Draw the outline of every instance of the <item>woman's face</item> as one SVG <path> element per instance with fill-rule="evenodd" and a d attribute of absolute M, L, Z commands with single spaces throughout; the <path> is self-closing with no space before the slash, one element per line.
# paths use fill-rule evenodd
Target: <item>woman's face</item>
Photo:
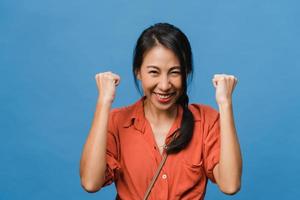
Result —
<path fill-rule="evenodd" d="M 161 45 L 157 45 L 148 51 L 144 57 L 142 65 L 140 69 L 137 73 L 137 77 L 141 82 L 143 90 L 147 100 L 153 108 L 160 110 L 167 110 L 172 109 L 175 104 L 177 100 L 182 94 L 182 85 L 180 63 L 177 57 L 172 51 Z"/>

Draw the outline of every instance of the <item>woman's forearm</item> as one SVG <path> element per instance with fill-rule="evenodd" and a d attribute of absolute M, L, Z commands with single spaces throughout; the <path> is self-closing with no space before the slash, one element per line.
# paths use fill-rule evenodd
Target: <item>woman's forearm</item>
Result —
<path fill-rule="evenodd" d="M 232 103 L 225 103 L 223 104 L 219 104 L 220 122 L 221 145 L 220 150 L 220 159 L 218 167 L 219 182 L 219 186 L 227 193 L 231 194 L 236 192 L 239 190 L 241 182 L 242 164 L 242 160 L 239 142 L 238 139 L 234 122 L 233 110 Z"/>
<path fill-rule="evenodd" d="M 91 128 L 86 142 L 84 146 L 82 155 L 80 163 L 80 171 L 81 183 L 84 189 L 89 192 L 95 192 L 100 189 L 104 182 L 106 166 L 106 148 L 108 124 L 109 115 L 111 104 L 98 101 L 94 115 L 93 123 Z"/>

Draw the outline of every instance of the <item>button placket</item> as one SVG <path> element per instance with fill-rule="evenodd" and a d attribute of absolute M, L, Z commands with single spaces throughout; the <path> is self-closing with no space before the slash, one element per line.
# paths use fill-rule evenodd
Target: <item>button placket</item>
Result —
<path fill-rule="evenodd" d="M 159 180 L 162 180 L 158 182 L 160 182 L 160 191 L 164 191 L 159 193 L 159 198 L 157 199 L 163 200 L 168 199 L 169 192 L 168 189 L 169 185 L 168 187 L 169 184 L 168 181 L 168 176 L 165 170 L 162 170 L 161 175 L 160 174 L 161 179 Z"/>

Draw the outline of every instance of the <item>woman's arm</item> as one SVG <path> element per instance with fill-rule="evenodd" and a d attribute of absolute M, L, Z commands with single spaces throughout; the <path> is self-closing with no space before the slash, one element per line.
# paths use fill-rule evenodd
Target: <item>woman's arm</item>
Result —
<path fill-rule="evenodd" d="M 220 161 L 215 167 L 213 171 L 214 176 L 219 187 L 221 191 L 227 194 L 234 194 L 239 191 L 241 183 L 242 165 L 242 158 L 236 130 L 234 120 L 232 102 L 231 96 L 235 86 L 238 80 L 233 76 L 225 75 L 215 75 L 213 81 L 216 88 L 216 99 L 219 107 L 220 119 Z"/>
<path fill-rule="evenodd" d="M 116 86 L 119 84 L 120 80 L 119 76 L 110 72 L 103 72 L 105 73 L 100 73 L 95 76 L 96 81 L 99 92 L 99 95 L 94 116 L 93 122 L 86 142 L 84 146 L 80 163 L 80 172 L 81 184 L 86 191 L 91 192 L 95 192 L 100 190 L 105 181 L 106 161 L 106 150 L 108 127 L 109 115 L 112 103 L 114 99 L 115 95 Z"/>
<path fill-rule="evenodd" d="M 107 128 L 109 114 L 111 105 L 108 103 L 97 102 L 96 109 L 91 129 L 86 142 L 84 146 L 82 155 L 80 163 L 80 172 L 81 184 L 84 189 L 89 192 L 95 192 L 100 189 L 104 182 L 106 167 L 106 154 Z"/>

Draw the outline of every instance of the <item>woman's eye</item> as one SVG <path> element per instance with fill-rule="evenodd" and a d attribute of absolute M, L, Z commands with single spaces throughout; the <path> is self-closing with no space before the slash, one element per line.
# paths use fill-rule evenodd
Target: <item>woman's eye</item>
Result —
<path fill-rule="evenodd" d="M 181 74 L 181 72 L 179 71 L 173 71 L 170 73 L 175 74 Z"/>
<path fill-rule="evenodd" d="M 157 71 L 149 71 L 150 74 L 157 74 Z"/>

